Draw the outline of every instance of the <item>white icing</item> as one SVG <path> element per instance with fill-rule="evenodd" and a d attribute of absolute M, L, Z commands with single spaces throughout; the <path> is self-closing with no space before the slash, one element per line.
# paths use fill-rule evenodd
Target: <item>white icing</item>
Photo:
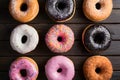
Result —
<path fill-rule="evenodd" d="M 10 39 L 10 43 L 12 48 L 16 51 L 23 54 L 27 53 L 35 49 L 39 41 L 39 37 L 37 31 L 32 27 L 28 25 L 24 24 L 22 25 L 17 26 L 13 31 L 12 31 Z M 23 44 L 21 40 L 24 35 L 28 36 L 27 37 L 27 41 L 24 43 Z"/>

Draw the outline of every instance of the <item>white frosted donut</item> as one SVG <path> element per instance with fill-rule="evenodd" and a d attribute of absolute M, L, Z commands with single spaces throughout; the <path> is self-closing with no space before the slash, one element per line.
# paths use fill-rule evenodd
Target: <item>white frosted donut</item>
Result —
<path fill-rule="evenodd" d="M 12 32 L 10 38 L 10 42 L 11 46 L 13 49 L 14 50 L 22 54 L 28 53 L 29 52 L 35 49 L 39 41 L 39 37 L 37 32 L 33 27 L 26 24 L 24 24 L 17 26 Z"/>

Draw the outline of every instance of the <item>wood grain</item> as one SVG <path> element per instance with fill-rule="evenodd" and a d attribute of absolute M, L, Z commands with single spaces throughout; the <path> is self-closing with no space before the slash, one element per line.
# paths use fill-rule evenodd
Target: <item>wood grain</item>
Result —
<path fill-rule="evenodd" d="M 81 71 L 76 71 L 76 74 L 73 80 L 85 80 L 85 79 Z M 120 71 L 115 71 L 114 70 L 113 75 L 111 79 L 112 80 L 120 80 Z M 8 72 L 0 72 L 0 79 L 3 80 L 9 80 Z M 45 73 L 46 72 L 40 72 L 37 80 L 47 80 Z"/>
<path fill-rule="evenodd" d="M 0 1 L 0 23 L 4 23 L 6 24 L 11 23 L 9 24 L 14 23 L 20 24 L 19 23 L 19 22 L 13 19 L 13 18 L 10 14 L 8 9 L 9 5 L 8 7 L 9 3 L 9 0 L 4 0 L 6 1 Z M 78 7 L 74 16 L 70 21 L 64 23 L 93 23 L 93 22 L 88 20 L 84 15 L 83 13 L 82 6 L 83 0 L 76 0 L 77 6 Z M 41 24 L 46 23 L 56 23 L 52 21 L 47 15 L 45 11 L 45 1 L 47 0 L 37 0 L 39 1 L 40 9 L 38 16 L 32 21 L 28 23 L 35 23 L 33 24 L 38 23 L 43 23 Z M 119 0 L 113 0 L 114 6 L 113 10 L 110 17 L 107 19 L 99 23 L 120 23 L 120 18 L 119 20 L 120 14 L 119 16 L 120 10 L 119 12 L 120 4 L 119 6 L 120 2 Z M 6 4 L 4 5 L 1 4 Z"/>
<path fill-rule="evenodd" d="M 59 23 L 54 22 L 48 17 L 46 12 L 45 11 L 45 4 L 46 0 L 38 0 L 40 6 L 40 10 L 38 15 L 37 16 L 33 21 L 26 23 L 32 26 L 36 29 L 38 33 L 40 38 L 39 43 L 36 49 L 33 51 L 27 54 L 23 55 L 18 53 L 11 48 L 10 43 L 10 35 L 13 29 L 18 25 L 24 23 L 21 23 L 13 19 L 13 18 L 10 14 L 8 9 L 9 5 L 9 0 L 0 0 L 0 80 L 9 80 L 9 75 L 8 77 L 9 72 L 9 68 L 11 63 L 17 58 L 23 56 L 27 56 L 33 58 L 37 63 L 38 64 L 40 73 L 37 80 L 47 80 L 45 73 L 44 67 L 46 63 L 51 57 L 59 55 L 63 55 L 66 56 L 72 60 L 75 65 L 75 69 L 76 71 L 75 76 L 73 80 L 85 80 L 83 73 L 82 67 L 84 63 L 84 61 L 89 57 L 94 55 L 90 53 L 89 53 L 85 50 L 81 40 L 81 36 L 84 29 L 87 25 L 92 24 L 101 24 L 106 26 L 109 30 L 111 34 L 112 39 L 111 46 L 105 51 L 100 53 L 100 55 L 102 55 L 108 57 L 112 63 L 114 71 L 113 75 L 111 80 L 120 80 L 120 0 L 113 0 L 113 9 L 111 14 L 109 18 L 101 22 L 96 23 L 89 20 L 85 17 L 83 13 L 82 6 L 83 0 L 76 0 L 77 9 L 75 14 L 73 18 L 71 20 L 64 23 L 62 24 L 65 24 L 69 26 L 73 31 L 75 35 L 75 42 L 71 50 L 66 53 L 62 54 L 56 54 L 50 51 L 46 45 L 44 40 L 47 32 L 53 25 L 57 24 Z"/>
<path fill-rule="evenodd" d="M 0 24 L 0 37 L 1 35 L 0 40 L 3 41 L 8 41 L 10 39 L 10 35 L 12 31 L 15 27 L 19 25 L 20 24 Z M 56 24 L 28 24 L 34 27 L 37 31 L 40 39 L 40 41 L 45 39 L 45 36 L 49 29 L 54 25 Z M 88 26 L 90 24 L 65 24 L 70 27 L 74 33 L 76 41 L 77 40 L 81 40 L 81 36 L 84 29 L 84 28 Z M 120 31 L 119 33 L 120 29 L 120 26 L 119 28 L 120 24 L 101 24 L 107 27 L 111 34 L 112 39 L 113 41 L 120 40 Z"/>
<path fill-rule="evenodd" d="M 77 56 L 87 56 L 94 55 L 90 53 L 85 50 L 84 47 L 81 42 L 77 41 L 76 40 L 73 46 L 70 51 L 67 52 L 60 55 L 64 55 Z M 25 54 L 25 56 L 48 56 L 51 55 L 49 56 L 57 55 L 58 55 L 58 54 L 51 52 L 46 45 L 45 42 L 43 42 L 41 41 L 35 50 L 29 53 Z M 18 53 L 12 49 L 9 42 L 7 41 L 0 41 L 0 45 L 1 43 L 0 48 L 0 54 L 1 52 L 0 56 L 3 57 L 15 56 L 19 56 L 22 55 Z M 111 46 L 105 51 L 100 53 L 101 55 L 105 55 L 108 56 L 106 55 L 110 56 L 108 55 L 112 56 L 116 56 L 120 55 L 119 49 L 120 47 L 120 42 L 118 41 L 112 41 Z"/>
<path fill-rule="evenodd" d="M 76 70 L 78 70 L 82 71 L 82 66 L 87 58 L 91 56 L 86 57 L 88 56 L 66 56 L 73 61 L 74 65 Z M 18 58 L 16 57 L 1 57 L 0 60 L 0 62 L 4 62 L 5 63 L 0 63 L 0 71 L 9 71 L 10 64 L 16 59 Z M 36 57 L 32 56 L 31 58 L 33 58 L 37 63 L 39 67 L 40 71 L 44 70 L 44 67 L 47 62 L 52 56 L 42 56 L 38 57 L 34 56 Z M 120 62 L 120 57 L 118 56 L 107 56 L 105 57 L 109 58 L 113 66 L 113 70 L 117 71 L 115 70 L 119 71 L 120 69 L 120 65 L 118 64 L 120 64 L 119 60 Z"/>

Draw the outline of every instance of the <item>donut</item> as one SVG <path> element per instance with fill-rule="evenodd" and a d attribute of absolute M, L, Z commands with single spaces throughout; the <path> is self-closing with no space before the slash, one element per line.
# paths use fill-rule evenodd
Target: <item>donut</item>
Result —
<path fill-rule="evenodd" d="M 85 62 L 83 66 L 83 69 L 84 75 L 86 79 L 87 80 L 110 80 L 110 79 L 112 76 L 113 70 L 112 65 L 108 58 L 103 56 L 91 56 L 93 57 L 89 57 Z"/>
<path fill-rule="evenodd" d="M 52 52 L 57 53 L 64 53 L 70 50 L 71 49 L 74 42 L 74 34 L 72 30 L 67 26 L 62 24 L 57 24 L 59 25 L 55 25 L 52 27 L 50 29 L 46 35 L 45 40 L 48 47 Z"/>
<path fill-rule="evenodd" d="M 75 74 L 74 65 L 72 61 L 68 58 L 63 56 L 56 56 L 54 57 L 53 57 L 49 60 L 48 61 L 46 65 L 45 66 L 45 72 L 48 79 L 49 80 L 72 80 Z"/>
<path fill-rule="evenodd" d="M 21 24 L 23 25 L 19 25 L 11 32 L 10 41 L 11 46 L 13 49 L 14 50 L 22 54 L 28 53 L 29 52 L 35 49 L 36 48 L 39 41 L 39 37 L 37 32 L 33 27 L 26 24 Z"/>
<path fill-rule="evenodd" d="M 32 59 L 28 57 L 20 57 L 14 61 L 11 65 L 10 67 L 9 74 L 10 80 L 36 80 L 39 72 L 38 67 L 35 61 Z"/>
<path fill-rule="evenodd" d="M 92 21 L 97 22 L 107 19 L 110 15 L 112 11 L 113 5 L 112 0 L 106 0 L 108 1 L 104 0 L 84 0 L 83 3 L 83 11 L 85 15 L 88 19 Z"/>
<path fill-rule="evenodd" d="M 57 22 L 64 22 L 69 20 L 73 17 L 75 12 L 76 6 L 75 0 L 47 0 L 46 3 L 46 8 L 45 8 L 47 13 L 50 18 Z"/>
<path fill-rule="evenodd" d="M 111 43 L 111 35 L 109 31 L 105 26 L 97 24 L 93 25 L 95 24 L 90 24 L 92 25 L 87 26 L 84 30 L 82 34 L 82 41 L 85 48 L 88 52 L 94 53 L 98 53 L 107 49 L 108 49 Z"/>
<path fill-rule="evenodd" d="M 15 19 L 19 21 L 24 23 L 27 22 L 28 22 L 34 19 L 37 15 L 39 11 L 39 5 L 37 0 L 11 0 L 9 5 L 9 9 L 10 13 L 13 17 Z"/>

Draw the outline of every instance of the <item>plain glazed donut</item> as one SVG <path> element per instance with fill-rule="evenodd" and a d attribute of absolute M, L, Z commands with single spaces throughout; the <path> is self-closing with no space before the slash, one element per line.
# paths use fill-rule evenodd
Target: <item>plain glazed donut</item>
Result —
<path fill-rule="evenodd" d="M 14 50 L 22 54 L 28 53 L 29 52 L 35 49 L 39 41 L 39 37 L 37 32 L 33 27 L 26 24 L 23 24 L 18 26 L 11 32 L 10 41 L 11 46 L 13 49 Z"/>
<path fill-rule="evenodd" d="M 48 79 L 49 80 L 72 80 L 75 74 L 74 65 L 72 61 L 68 58 L 63 56 L 57 56 L 53 57 L 49 60 L 48 61 L 46 65 L 45 64 L 45 69 L 46 75 Z"/>
<path fill-rule="evenodd" d="M 93 56 L 89 58 L 88 58 L 85 62 L 83 66 L 83 69 L 84 75 L 86 79 L 87 80 L 110 80 L 110 79 L 112 76 L 113 70 L 112 65 L 108 58 L 103 56 Z"/>
<path fill-rule="evenodd" d="M 51 28 L 50 29 L 46 35 L 45 40 L 48 47 L 52 52 L 58 53 L 62 53 L 66 52 L 71 49 L 72 46 L 74 42 L 74 34 L 72 30 L 67 26 L 62 24 L 58 24 L 60 25 L 55 25 Z"/>
<path fill-rule="evenodd" d="M 96 22 L 104 20 L 109 17 L 112 11 L 113 5 L 112 0 L 84 0 L 83 5 L 83 11 L 86 17 L 91 20 Z"/>
<path fill-rule="evenodd" d="M 33 59 L 26 57 L 20 57 L 12 63 L 10 67 L 9 74 L 10 80 L 36 80 L 39 72 L 38 67 L 36 63 Z"/>
<path fill-rule="evenodd" d="M 55 21 L 58 22 L 64 22 L 69 20 L 73 17 L 75 12 L 76 6 L 75 0 L 47 0 L 46 3 L 46 11 L 49 17 Z"/>
<path fill-rule="evenodd" d="M 92 24 L 88 26 L 87 26 L 83 32 L 82 35 L 82 41 L 84 46 L 87 51 L 91 53 L 95 53 L 95 54 L 105 50 L 108 49 L 111 43 L 111 35 L 109 31 L 105 26 L 101 25 L 96 25 Z"/>
<path fill-rule="evenodd" d="M 39 5 L 37 0 L 12 0 L 10 1 L 9 10 L 14 19 L 19 20 L 17 21 L 24 22 L 22 23 L 28 22 L 34 19 L 37 15 L 39 11 Z"/>

